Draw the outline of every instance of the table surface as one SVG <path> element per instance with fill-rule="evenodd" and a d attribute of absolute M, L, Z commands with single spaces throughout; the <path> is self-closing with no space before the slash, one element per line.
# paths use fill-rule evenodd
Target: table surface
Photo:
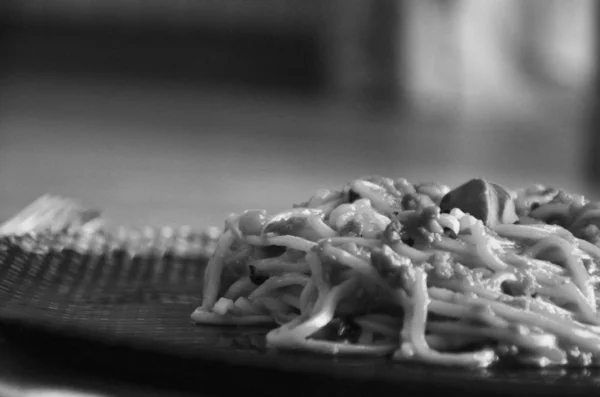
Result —
<path fill-rule="evenodd" d="M 509 121 L 490 118 L 485 122 L 454 122 L 447 120 L 405 119 L 396 114 L 380 113 L 296 98 L 281 98 L 264 95 L 192 89 L 178 85 L 142 86 L 120 81 L 72 81 L 65 78 L 19 75 L 6 75 L 0 86 L 0 219 L 9 218 L 40 195 L 49 192 L 80 199 L 84 204 L 104 210 L 107 217 L 120 223 L 136 225 L 220 225 L 227 213 L 248 208 L 281 209 L 308 198 L 317 188 L 340 185 L 354 177 L 370 174 L 404 176 L 413 180 L 433 179 L 455 184 L 477 175 L 512 185 L 536 182 L 555 183 L 564 187 L 593 194 L 596 190 L 582 181 L 581 134 L 576 133 L 581 117 L 571 114 L 558 120 L 522 115 Z M 36 372 L 17 358 L 3 354 L 0 363 L 0 378 L 8 381 L 6 396 L 23 395 L 45 369 Z M 45 384 L 65 387 L 69 385 L 68 377 L 59 375 Z M 123 386 L 126 391 L 143 390 L 140 386 Z"/>
<path fill-rule="evenodd" d="M 170 389 L 161 388 L 129 382 L 125 379 L 115 379 L 111 377 L 110 383 L 100 374 L 85 373 L 69 367 L 50 365 L 50 361 L 40 360 L 30 354 L 9 345 L 5 341 L 0 341 L 3 353 L 0 358 L 0 395 L 7 397 L 123 397 L 129 396 L 134 397 L 140 396 L 157 397 L 161 396 L 176 397 L 190 397 L 198 394 Z"/>

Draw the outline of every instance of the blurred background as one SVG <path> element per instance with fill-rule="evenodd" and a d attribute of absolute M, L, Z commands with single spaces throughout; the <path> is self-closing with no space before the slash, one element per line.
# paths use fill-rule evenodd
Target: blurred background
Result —
<path fill-rule="evenodd" d="M 541 182 L 600 196 L 600 162 L 594 154 L 600 149 L 597 115 L 599 88 L 596 77 L 598 14 L 593 0 L 4 0 L 0 1 L 0 219 L 10 217 L 46 191 L 80 199 L 87 205 L 104 209 L 107 216 L 127 224 L 220 224 L 227 213 L 248 208 L 280 209 L 306 199 L 318 188 L 340 186 L 349 179 L 370 174 L 457 183 L 478 175 L 512 186 Z"/>

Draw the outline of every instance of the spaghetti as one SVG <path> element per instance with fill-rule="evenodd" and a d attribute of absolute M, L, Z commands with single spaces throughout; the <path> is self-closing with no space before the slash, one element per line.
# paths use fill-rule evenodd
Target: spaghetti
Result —
<path fill-rule="evenodd" d="M 230 216 L 206 269 L 202 304 L 191 316 L 198 324 L 270 325 L 275 327 L 266 335 L 267 345 L 277 349 L 297 349 L 334 355 L 391 356 L 395 360 L 468 367 L 487 367 L 503 359 L 540 366 L 559 365 L 600 365 L 600 319 L 596 289 L 600 256 L 600 205 L 562 191 L 538 185 L 515 192 L 477 178 L 452 190 L 438 183 L 413 184 L 404 179 L 371 177 L 358 179 L 337 190 L 320 190 L 308 201 L 281 213 L 270 215 L 261 209 Z"/>

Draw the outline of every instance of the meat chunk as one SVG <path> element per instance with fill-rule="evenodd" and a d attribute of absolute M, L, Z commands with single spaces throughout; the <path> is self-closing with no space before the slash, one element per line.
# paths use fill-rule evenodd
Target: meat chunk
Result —
<path fill-rule="evenodd" d="M 518 220 L 513 199 L 508 190 L 497 184 L 488 182 L 483 179 L 473 179 L 456 188 L 445 195 L 441 201 L 440 206 L 442 212 L 449 213 L 452 209 L 457 208 L 482 221 L 487 226 L 493 226 L 497 224 L 508 223 L 513 223 Z"/>

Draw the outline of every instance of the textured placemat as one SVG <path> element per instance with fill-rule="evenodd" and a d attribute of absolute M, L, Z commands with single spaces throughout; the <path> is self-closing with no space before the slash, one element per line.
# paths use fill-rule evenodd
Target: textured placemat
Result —
<path fill-rule="evenodd" d="M 76 233 L 44 234 L 4 237 L 0 242 L 0 316 L 20 318 L 66 328 L 71 332 L 91 333 L 106 340 L 125 339 L 135 343 L 162 340 L 165 348 L 172 344 L 188 347 L 205 343 L 194 330 L 188 316 L 199 303 L 204 266 L 214 247 L 216 236 L 208 231 L 192 232 L 164 228 L 129 231 L 119 237 L 101 234 L 83 235 Z M 164 330 L 172 329 L 174 323 L 184 323 L 190 327 L 181 327 L 176 334 Z"/>
<path fill-rule="evenodd" d="M 466 371 L 392 363 L 382 359 L 334 358 L 293 353 L 280 353 L 264 349 L 264 328 L 200 327 L 191 323 L 189 315 L 200 302 L 203 271 L 217 238 L 216 231 L 175 230 L 165 228 L 123 232 L 118 239 L 115 234 L 41 233 L 0 238 L 0 334 L 32 354 L 95 371 L 127 373 L 140 381 L 191 387 L 214 394 L 241 392 L 246 394 L 302 396 L 332 395 L 384 395 L 395 389 L 407 396 L 418 394 L 454 391 L 467 395 L 513 395 L 542 393 L 546 396 L 578 392 L 599 392 L 600 378 L 594 371 L 532 370 Z M 220 380 L 225 375 L 230 381 Z"/>

